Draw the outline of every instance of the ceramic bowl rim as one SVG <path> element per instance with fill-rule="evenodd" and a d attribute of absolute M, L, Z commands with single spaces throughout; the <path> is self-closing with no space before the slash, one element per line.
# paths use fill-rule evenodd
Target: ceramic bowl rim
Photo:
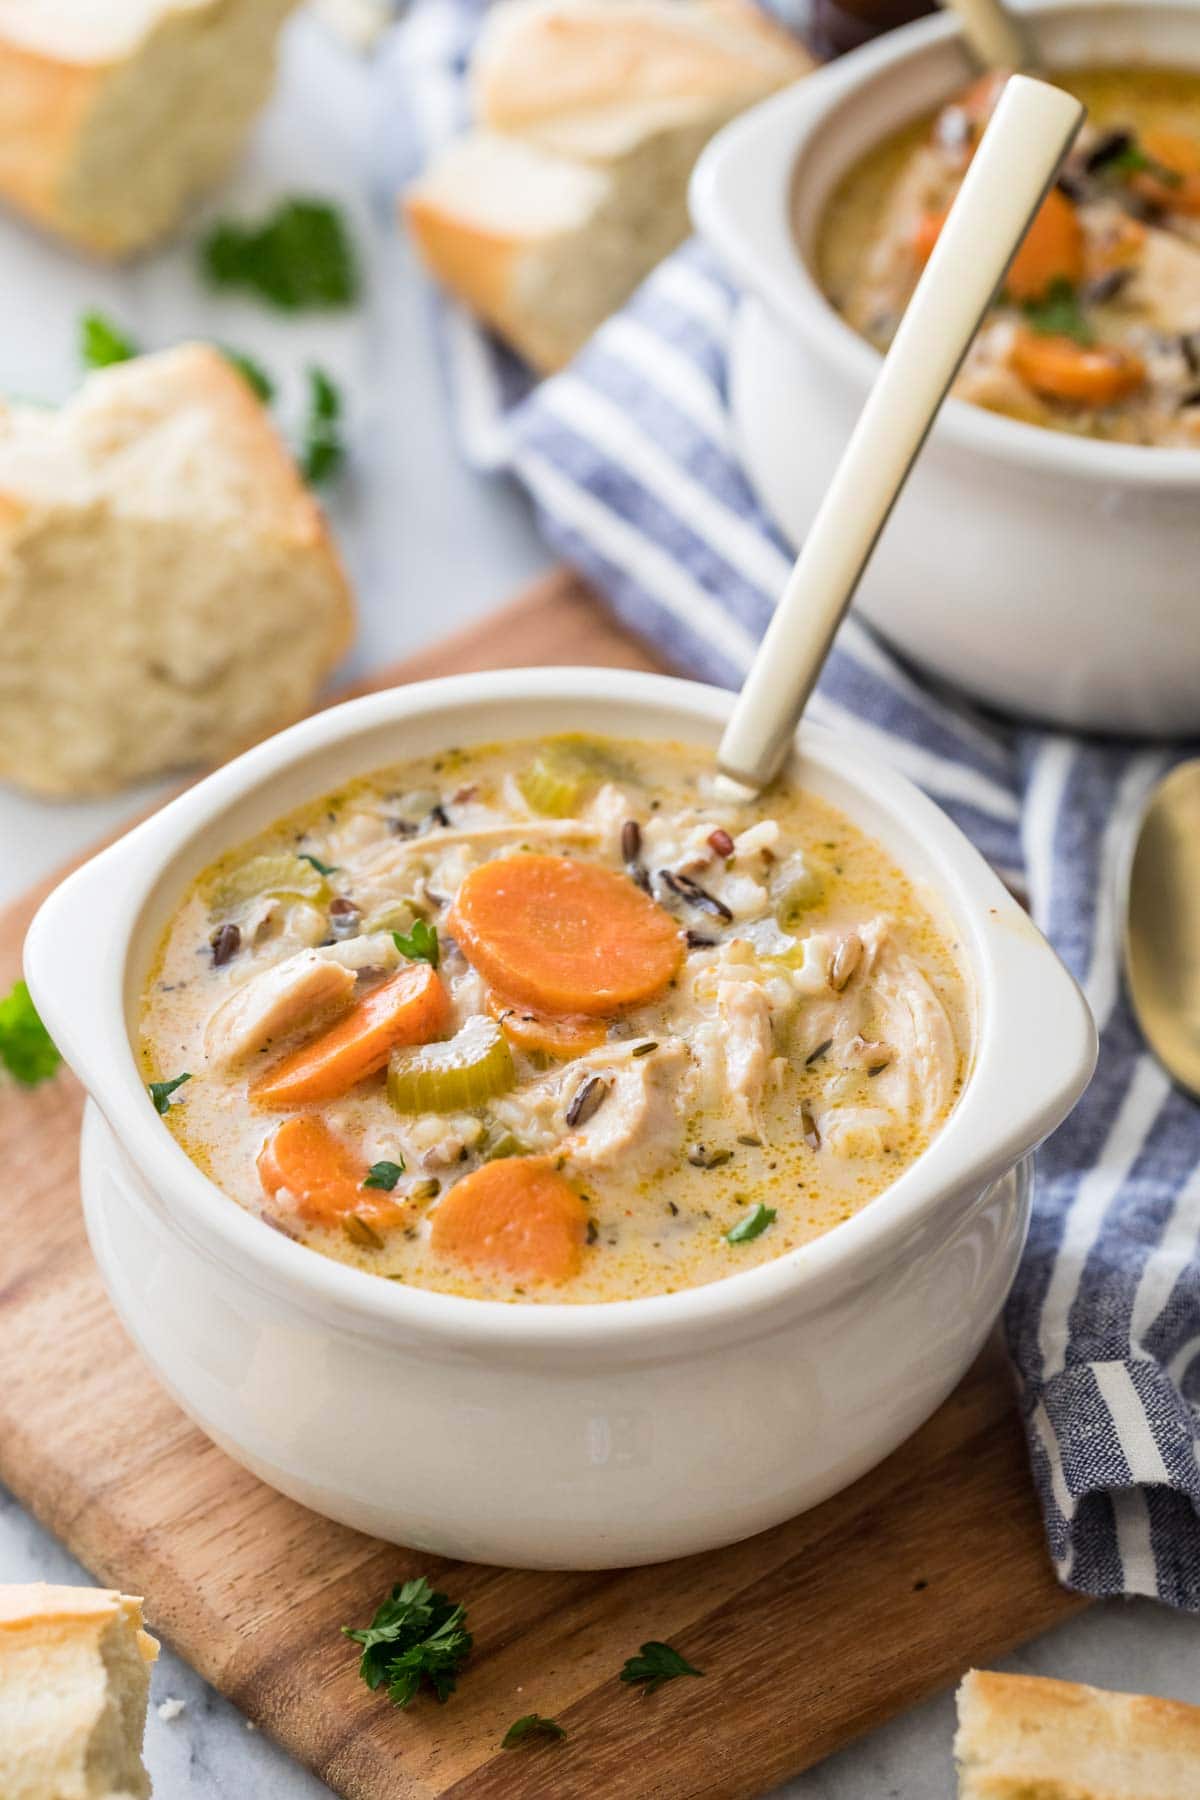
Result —
<path fill-rule="evenodd" d="M 759 1321 L 779 1308 L 812 1312 L 870 1275 L 879 1258 L 901 1257 L 904 1246 L 967 1181 L 980 1193 L 1052 1128 L 1085 1086 L 1096 1056 L 1090 1015 L 1070 976 L 983 859 L 947 816 L 903 776 L 841 735 L 804 725 L 798 734 L 799 757 L 857 791 L 865 808 L 881 810 L 934 867 L 947 904 L 973 938 L 966 952 L 979 984 L 975 1061 L 955 1111 L 924 1154 L 862 1211 L 821 1237 L 751 1269 L 676 1293 L 604 1303 L 513 1304 L 455 1296 L 395 1283 L 332 1261 L 274 1231 L 233 1202 L 192 1162 L 155 1113 L 145 1089 L 125 1021 L 125 980 L 139 914 L 162 877 L 187 858 L 188 846 L 237 802 L 283 778 L 296 758 L 450 706 L 509 704 L 531 709 L 567 698 L 606 709 L 632 704 L 667 737 L 675 725 L 715 736 L 734 698 L 728 691 L 670 677 L 620 670 L 548 668 L 448 677 L 354 699 L 295 725 L 209 776 L 66 879 L 41 907 L 26 940 L 26 976 L 47 1026 L 107 1118 L 122 1149 L 177 1229 L 225 1261 L 341 1321 L 388 1332 L 406 1330 L 477 1347 L 651 1347 L 662 1356 L 680 1350 L 680 1335 Z M 1038 1113 L 1031 1067 L 1040 1052 L 996 1036 L 1013 1032 L 1008 989 L 1023 983 L 1029 1006 L 1056 1004 L 1062 1048 L 1041 1070 L 1054 1090 Z M 986 1095 L 1005 1096 L 1015 1084 L 1029 1090 L 1024 1117 L 990 1125 L 983 1155 L 978 1138 Z"/>

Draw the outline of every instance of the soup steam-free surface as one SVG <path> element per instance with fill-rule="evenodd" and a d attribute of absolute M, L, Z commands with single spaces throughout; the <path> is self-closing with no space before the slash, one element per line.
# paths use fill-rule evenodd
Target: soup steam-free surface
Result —
<path fill-rule="evenodd" d="M 720 1279 L 773 1258 L 838 1225 L 892 1183 L 947 1118 L 970 1063 L 970 1004 L 952 933 L 882 850 L 829 805 L 782 782 L 743 806 L 718 798 L 708 753 L 676 744 L 570 737 L 458 750 L 373 774 L 291 815 L 204 872 L 171 922 L 145 991 L 141 1031 L 147 1082 L 190 1078 L 162 1099 L 165 1126 L 229 1198 L 322 1253 L 385 1278 L 456 1294 L 513 1301 L 598 1302 L 668 1292 Z"/>

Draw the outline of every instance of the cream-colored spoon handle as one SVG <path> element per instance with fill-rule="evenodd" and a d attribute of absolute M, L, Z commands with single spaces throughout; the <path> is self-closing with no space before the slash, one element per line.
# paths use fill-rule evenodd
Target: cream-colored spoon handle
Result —
<path fill-rule="evenodd" d="M 731 715 L 718 752 L 719 769 L 736 781 L 758 789 L 777 772 L 844 613 L 935 415 L 1085 112 L 1064 90 L 1017 75 L 1004 90 L 820 507 Z"/>
<path fill-rule="evenodd" d="M 1034 66 L 1035 59 L 1027 28 L 1023 20 L 1019 20 L 998 0 L 943 0 L 943 4 L 958 17 L 968 46 L 983 67 L 1018 70 Z"/>

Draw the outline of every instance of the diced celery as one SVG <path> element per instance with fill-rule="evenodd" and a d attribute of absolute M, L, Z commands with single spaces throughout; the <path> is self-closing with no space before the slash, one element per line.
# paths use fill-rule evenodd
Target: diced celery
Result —
<path fill-rule="evenodd" d="M 300 899 L 318 903 L 327 897 L 329 890 L 327 880 L 307 859 L 288 853 L 259 855 L 235 868 L 218 880 L 211 894 L 211 903 L 215 909 L 224 910 L 260 896 Z"/>
<path fill-rule="evenodd" d="M 603 779 L 634 780 L 634 772 L 603 743 L 581 736 L 565 736 L 549 741 L 539 750 L 530 764 L 517 778 L 517 784 L 528 805 L 539 815 L 560 818 L 573 815 L 593 788 Z"/>
<path fill-rule="evenodd" d="M 418 913 L 412 901 L 401 899 L 384 903 L 364 919 L 362 929 L 364 933 L 393 932 L 408 933 Z"/>
<path fill-rule="evenodd" d="M 819 869 L 811 867 L 805 870 L 804 874 L 789 883 L 776 905 L 775 916 L 782 930 L 791 934 L 804 923 L 805 916 L 823 902 L 825 895 L 825 881 Z"/>
<path fill-rule="evenodd" d="M 493 1020 L 480 1016 L 470 1019 L 451 1040 L 397 1049 L 391 1055 L 387 1084 L 389 1101 L 396 1111 L 407 1114 L 477 1109 L 492 1097 L 513 1087 L 516 1074 L 509 1046 L 498 1025 Z"/>

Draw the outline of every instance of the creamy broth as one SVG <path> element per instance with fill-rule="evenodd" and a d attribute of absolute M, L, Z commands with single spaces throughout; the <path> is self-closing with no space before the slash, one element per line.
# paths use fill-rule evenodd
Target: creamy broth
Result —
<path fill-rule="evenodd" d="M 1154 68 L 1084 70 L 1054 75 L 1055 82 L 1083 101 L 1089 115 L 1064 169 L 955 383 L 954 392 L 978 405 L 1042 426 L 1113 440 L 1159 446 L 1200 447 L 1200 75 Z M 855 328 L 882 350 L 888 347 L 1003 83 L 987 77 L 943 107 L 887 138 L 844 176 L 827 210 L 817 245 L 817 276 L 831 301 Z"/>
<path fill-rule="evenodd" d="M 710 755 L 676 744 L 570 737 L 454 751 L 367 777 L 282 820 L 208 869 L 186 894 L 146 984 L 140 1033 L 147 1082 L 190 1077 L 170 1095 L 164 1122 L 192 1158 L 234 1200 L 319 1252 L 397 1281 L 446 1292 L 512 1301 L 604 1302 L 709 1283 L 768 1260 L 838 1225 L 887 1187 L 924 1148 L 954 1106 L 971 1054 L 970 1004 L 952 936 L 905 877 L 847 818 L 782 782 L 746 805 L 716 796 Z M 355 1009 L 394 982 L 435 995 L 440 1011 L 388 1064 L 318 1103 L 286 1089 L 297 1055 L 328 1041 Z M 555 1252 L 535 1273 L 450 1226 L 458 1188 L 460 1213 L 481 1185 L 549 1171 Z M 268 1146 L 285 1124 L 290 1146 L 311 1130 L 335 1145 L 350 1175 L 333 1191 L 303 1195 Z M 536 886 L 579 880 L 586 898 L 569 921 L 506 935 L 516 902 Z M 546 984 L 554 976 L 557 1011 L 503 994 L 495 981 L 498 958 L 508 976 Z M 611 915 L 612 940 L 598 948 L 594 982 L 568 961 Z M 601 925 L 583 919 L 599 882 Z M 368 1168 L 392 1186 L 362 1187 Z M 630 1002 L 630 981 L 655 985 Z"/>

